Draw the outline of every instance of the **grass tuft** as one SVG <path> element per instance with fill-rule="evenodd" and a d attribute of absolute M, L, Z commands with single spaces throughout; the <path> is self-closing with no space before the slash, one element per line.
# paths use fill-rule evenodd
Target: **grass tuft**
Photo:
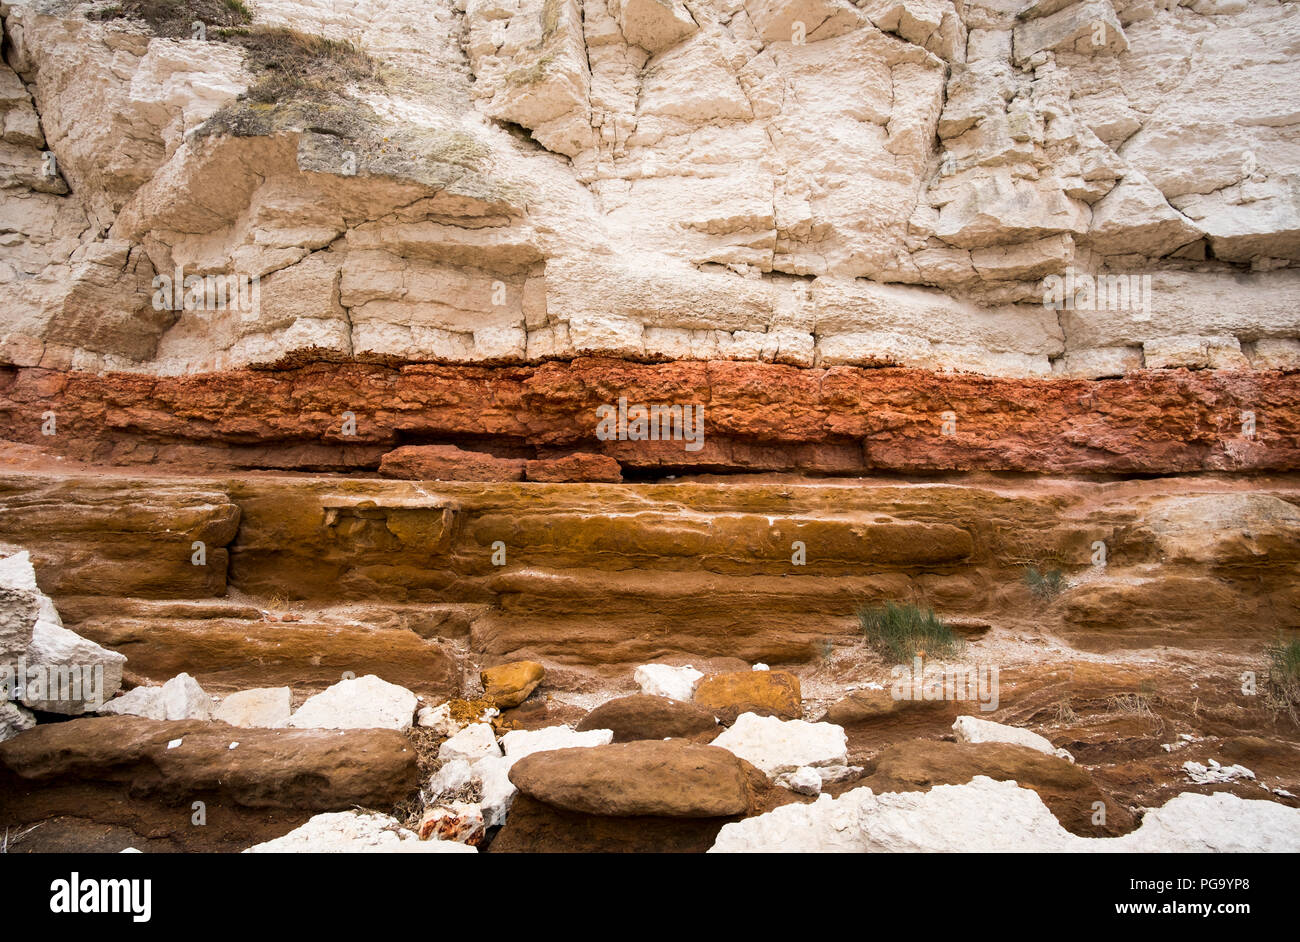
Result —
<path fill-rule="evenodd" d="M 1067 588 L 1063 572 L 1058 569 L 1043 571 L 1034 566 L 1026 566 L 1023 578 L 1024 582 L 1034 597 L 1043 601 L 1051 601 Z"/>
<path fill-rule="evenodd" d="M 923 609 L 911 603 L 899 604 L 889 600 L 884 605 L 863 607 L 857 612 L 867 644 L 897 663 L 905 663 L 918 655 L 942 657 L 957 654 L 963 647 L 963 641 L 929 609 Z"/>
<path fill-rule="evenodd" d="M 1287 712 L 1295 722 L 1300 722 L 1300 638 L 1287 641 L 1279 641 L 1267 648 L 1268 668 L 1264 691 L 1267 704 L 1273 709 Z"/>
<path fill-rule="evenodd" d="M 331 100 L 337 97 L 344 86 L 351 84 L 383 84 L 378 63 L 354 42 L 301 33 L 287 28 L 276 27 L 233 31 L 227 39 L 244 47 L 248 54 L 247 62 L 258 78 L 244 96 L 249 102 L 272 104 L 295 98 L 314 100 Z"/>

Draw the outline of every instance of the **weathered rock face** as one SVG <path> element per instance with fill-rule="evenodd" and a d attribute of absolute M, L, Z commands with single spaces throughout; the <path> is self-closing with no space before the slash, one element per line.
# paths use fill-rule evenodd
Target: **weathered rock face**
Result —
<path fill-rule="evenodd" d="M 252 37 L 227 36 L 211 22 L 204 37 L 51 2 L 12 2 L 3 9 L 9 59 L 0 70 L 0 207 L 9 221 L 1 279 L 15 301 L 0 338 L 0 359 L 16 364 L 171 373 L 273 362 L 292 354 L 481 362 L 536 361 L 591 353 L 634 358 L 896 365 L 1019 375 L 1117 375 L 1145 364 L 1240 368 L 1300 364 L 1300 326 L 1293 317 L 1300 224 L 1292 193 L 1300 166 L 1283 132 L 1300 99 L 1291 76 L 1300 12 L 1285 2 L 1198 4 L 1097 0 L 1031 5 L 920 0 L 705 0 L 686 6 L 645 0 L 525 0 L 506 6 L 446 1 L 343 10 L 308 0 L 263 0 L 253 8 Z M 353 72 L 323 96 L 267 80 L 268 52 L 257 31 L 284 28 L 358 43 Z M 248 305 L 160 302 L 158 276 L 247 282 Z M 1103 278 L 1062 312 L 1044 307 L 1046 277 Z"/>
<path fill-rule="evenodd" d="M 461 695 L 466 647 L 488 664 L 522 659 L 625 672 L 664 656 L 735 657 L 781 665 L 807 662 L 826 639 L 858 635 L 854 611 L 865 599 L 928 597 L 946 615 L 1031 624 L 1093 651 L 1146 647 L 1154 642 L 1196 648 L 1266 642 L 1298 620 L 1296 489 L 1284 478 L 1246 483 L 1213 478 L 1102 483 L 1060 480 L 1025 483 L 712 483 L 580 485 L 441 483 L 304 477 L 199 478 L 162 489 L 144 478 L 16 473 L 0 476 L 0 539 L 26 538 L 69 628 L 126 656 L 136 682 L 161 683 L 185 671 L 214 694 L 268 684 L 323 689 L 346 673 L 372 674 L 438 701 Z M 82 539 L 96 546 L 138 510 L 142 494 L 168 494 L 168 511 L 185 520 L 186 486 L 225 507 L 241 521 L 224 567 L 200 580 L 176 583 L 177 600 L 137 599 L 156 571 L 192 571 L 188 538 L 139 540 L 134 556 L 91 560 Z M 1054 559 L 1068 577 L 1060 599 L 1045 607 L 1021 583 L 1026 559 Z M 266 602 L 267 609 L 232 599 L 188 600 L 215 582 Z M 92 562 L 101 576 L 91 583 L 76 576 Z M 772 683 L 754 671 L 747 684 Z M 690 683 L 673 693 L 691 697 Z"/>
<path fill-rule="evenodd" d="M 172 838 L 185 848 L 235 850 L 289 831 L 318 811 L 346 811 L 356 806 L 390 807 L 415 789 L 418 778 L 414 750 L 404 736 L 393 730 L 299 730 L 235 729 L 224 724 L 199 721 L 165 722 L 126 716 L 75 719 L 67 722 L 40 725 L 0 745 L 0 768 L 7 813 L 13 821 L 32 822 L 54 815 L 82 815 L 90 808 L 96 821 L 123 825 L 144 836 Z M 195 826 L 193 803 L 201 800 L 214 827 Z"/>
<path fill-rule="evenodd" d="M 109 704 L 25 692 L 23 706 L 0 700 L 1 790 L 32 821 L 103 801 L 119 826 L 174 846 L 408 850 L 418 832 L 475 840 L 494 850 L 705 850 L 729 820 L 871 777 L 877 788 L 954 790 L 835 798 L 727 831 L 720 847 L 1071 848 L 1092 826 L 1085 797 L 1110 809 L 1109 834 L 1217 755 L 1207 738 L 1172 740 L 1117 652 L 1160 649 L 1160 691 L 1181 687 L 1197 733 L 1276 735 L 1295 712 L 1223 678 L 1260 669 L 1263 647 L 1300 626 L 1300 154 L 1295 147 L 1300 5 L 1282 0 L 436 0 L 127 4 L 8 0 L 0 3 L 0 547 L 29 546 L 35 574 L 0 588 L 0 660 L 103 667 Z M 923 601 L 954 626 L 982 626 L 975 653 L 1009 657 L 1006 704 L 957 723 L 959 738 L 1062 744 L 1086 769 L 1010 745 L 934 742 L 975 706 L 895 700 L 852 614 L 862 603 Z M 1291 803 L 1290 757 L 1249 745 L 1262 787 Z M 1192 801 L 1168 814 L 1211 849 L 1239 846 Z M 207 795 L 231 824 L 209 839 L 183 825 L 189 792 Z M 414 760 L 403 732 L 443 764 L 411 807 Z M 1075 834 L 1065 833 L 1009 781 L 1034 787 Z M 360 803 L 411 817 L 319 816 Z M 1295 823 L 1230 808 L 1239 826 Z M 103 721 L 37 722 L 105 706 Z M 1162 846 L 1157 819 L 1133 847 Z"/>

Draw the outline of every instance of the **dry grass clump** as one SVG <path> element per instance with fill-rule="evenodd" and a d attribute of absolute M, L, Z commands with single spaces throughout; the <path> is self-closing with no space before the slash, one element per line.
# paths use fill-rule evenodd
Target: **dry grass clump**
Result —
<path fill-rule="evenodd" d="M 335 99 L 347 85 L 383 85 L 379 63 L 353 42 L 305 34 L 283 27 L 257 27 L 246 30 L 232 31 L 225 37 L 247 49 L 247 64 L 258 79 L 243 97 L 252 103 L 274 104 L 297 98 L 321 101 Z"/>
<path fill-rule="evenodd" d="M 154 34 L 162 38 L 184 39 L 193 38 L 193 25 L 196 21 L 204 24 L 209 30 L 230 29 L 244 27 L 252 21 L 252 13 L 241 0 L 120 0 L 112 5 L 91 10 L 87 14 L 88 18 L 103 21 L 123 19 L 139 20 L 145 22 Z"/>
<path fill-rule="evenodd" d="M 1270 646 L 1267 652 L 1268 661 L 1267 678 L 1264 688 L 1265 701 L 1272 709 L 1287 712 L 1294 721 L 1300 722 L 1300 639 L 1293 639 L 1286 642 L 1280 641 Z"/>

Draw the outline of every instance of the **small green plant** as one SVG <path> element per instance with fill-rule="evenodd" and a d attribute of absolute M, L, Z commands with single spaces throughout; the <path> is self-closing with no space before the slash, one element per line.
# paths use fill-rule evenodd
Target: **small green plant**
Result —
<path fill-rule="evenodd" d="M 957 653 L 964 647 L 961 639 L 928 608 L 924 609 L 910 603 L 900 604 L 889 600 L 884 605 L 864 606 L 857 612 L 867 643 L 896 663 L 906 662 L 917 656 L 949 656 Z"/>
<path fill-rule="evenodd" d="M 1288 642 L 1279 642 L 1270 647 L 1268 652 L 1270 663 L 1270 678 L 1276 682 L 1287 683 L 1295 683 L 1300 682 L 1300 639 L 1294 639 Z"/>
<path fill-rule="evenodd" d="M 1044 601 L 1050 601 L 1060 594 L 1066 587 L 1063 571 L 1056 569 L 1041 571 L 1033 565 L 1025 567 L 1023 579 L 1034 597 Z"/>

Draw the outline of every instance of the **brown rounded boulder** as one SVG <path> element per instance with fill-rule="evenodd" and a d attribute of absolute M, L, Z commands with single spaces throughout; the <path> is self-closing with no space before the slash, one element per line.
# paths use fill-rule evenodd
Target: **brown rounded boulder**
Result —
<path fill-rule="evenodd" d="M 751 712 L 763 716 L 775 716 L 786 720 L 803 718 L 802 699 L 799 678 L 788 671 L 772 670 L 755 671 L 740 671 L 710 675 L 703 679 L 697 687 L 694 696 L 695 703 L 713 711 L 724 724 L 731 725 L 740 714 Z"/>
<path fill-rule="evenodd" d="M 713 738 L 720 730 L 712 711 L 695 703 L 672 700 L 664 697 L 639 694 L 608 701 L 589 712 L 577 725 L 577 730 L 610 729 L 613 733 L 613 742 L 620 743 L 647 740 L 684 739 L 704 742 Z"/>
<path fill-rule="evenodd" d="M 649 816 L 679 818 L 725 817 L 745 813 L 751 805 L 749 778 L 741 761 L 726 749 L 674 740 L 650 740 L 585 748 L 574 748 L 535 753 L 516 762 L 508 777 L 522 793 L 548 805 L 564 810 L 609 817 Z"/>

